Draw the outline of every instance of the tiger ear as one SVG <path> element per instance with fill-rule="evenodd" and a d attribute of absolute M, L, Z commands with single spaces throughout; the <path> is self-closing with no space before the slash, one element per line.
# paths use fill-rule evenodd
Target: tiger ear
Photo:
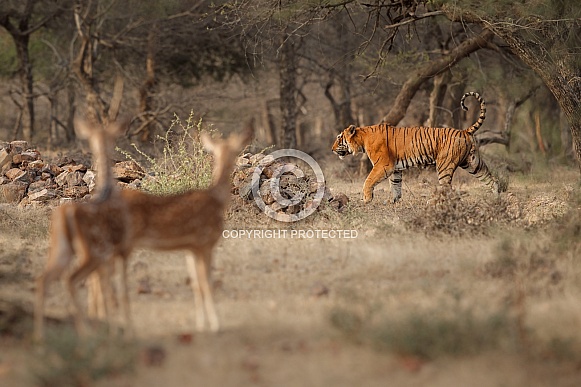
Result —
<path fill-rule="evenodd" d="M 357 128 L 355 125 L 350 125 L 348 129 L 348 132 L 350 136 L 354 135 Z"/>

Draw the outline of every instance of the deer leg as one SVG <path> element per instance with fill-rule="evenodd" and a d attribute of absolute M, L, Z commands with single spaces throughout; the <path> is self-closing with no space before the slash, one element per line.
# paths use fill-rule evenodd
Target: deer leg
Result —
<path fill-rule="evenodd" d="M 186 262 L 188 269 L 190 278 L 190 282 L 194 295 L 195 310 L 196 326 L 196 331 L 203 331 L 205 323 L 205 315 L 203 303 L 204 303 L 202 290 L 201 289 L 196 264 L 196 255 L 192 252 L 188 252 L 186 258 Z"/>
<path fill-rule="evenodd" d="M 77 284 L 85 279 L 98 268 L 101 263 L 98 259 L 89 259 L 91 258 L 83 260 L 83 262 L 73 273 L 67 280 L 66 283 L 70 298 L 74 309 L 75 325 L 79 334 L 84 334 L 85 316 L 82 307 L 76 295 Z M 107 280 L 111 280 L 108 277 Z"/>
<path fill-rule="evenodd" d="M 198 278 L 203 295 L 204 305 L 210 328 L 211 331 L 216 332 L 219 330 L 219 323 L 213 299 L 211 285 L 211 267 L 212 253 L 211 248 L 200 253 L 200 258 L 195 262 L 197 266 L 197 271 L 199 278 Z"/>
<path fill-rule="evenodd" d="M 51 231 L 51 245 L 45 271 L 36 279 L 35 313 L 34 320 L 34 339 L 38 341 L 42 340 L 44 336 L 44 304 L 47 291 L 50 284 L 58 279 L 70 264 L 73 257 L 73 250 L 70 241 L 66 232 L 66 224 L 64 212 L 56 212 L 53 217 Z"/>
<path fill-rule="evenodd" d="M 132 317 L 130 309 L 130 305 L 128 285 L 127 274 L 128 264 L 128 260 L 126 255 L 121 257 L 122 266 L 121 279 L 122 283 L 121 286 L 122 296 L 121 298 L 123 306 L 124 318 L 124 323 L 126 327 L 129 336 L 132 337 L 134 336 L 134 329 Z"/>

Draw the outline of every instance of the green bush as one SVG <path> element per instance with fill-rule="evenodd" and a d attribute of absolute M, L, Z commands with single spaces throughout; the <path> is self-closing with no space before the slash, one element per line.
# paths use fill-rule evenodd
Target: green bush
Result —
<path fill-rule="evenodd" d="M 190 190 L 207 188 L 210 184 L 212 179 L 212 158 L 203 148 L 200 139 L 201 132 L 213 132 L 211 128 L 202 126 L 202 118 L 196 120 L 192 111 L 184 123 L 176 113 L 170 127 L 164 135 L 156 137 L 161 143 L 163 148 L 159 157 L 155 158 L 140 150 L 136 145 L 132 144 L 136 151 L 149 163 L 149 167 L 143 166 L 128 152 L 117 149 L 125 156 L 139 164 L 149 174 L 143 179 L 142 188 L 147 191 L 156 195 L 179 194 Z"/>

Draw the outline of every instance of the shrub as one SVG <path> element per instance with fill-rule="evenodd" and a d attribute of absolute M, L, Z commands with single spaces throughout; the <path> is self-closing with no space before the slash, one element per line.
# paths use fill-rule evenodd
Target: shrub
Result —
<path fill-rule="evenodd" d="M 117 149 L 128 158 L 137 163 L 145 170 L 151 172 L 142 182 L 143 189 L 157 195 L 176 194 L 185 192 L 194 189 L 203 189 L 210 185 L 212 177 L 212 158 L 203 148 L 200 139 L 200 134 L 205 131 L 212 132 L 211 128 L 202 126 L 202 119 L 195 120 L 194 113 L 190 112 L 188 119 L 184 123 L 176 113 L 165 135 L 156 137 L 161 141 L 163 148 L 160 157 L 155 158 L 140 150 L 136 145 L 132 144 L 136 151 L 150 164 L 149 168 L 142 165 L 130 154 L 125 151 Z"/>

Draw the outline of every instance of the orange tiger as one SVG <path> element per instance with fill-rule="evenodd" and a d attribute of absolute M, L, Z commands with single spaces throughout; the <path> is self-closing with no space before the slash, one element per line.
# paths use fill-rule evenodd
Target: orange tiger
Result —
<path fill-rule="evenodd" d="M 487 166 L 480 156 L 474 134 L 481 126 L 486 116 L 486 106 L 484 101 L 477 92 L 466 92 L 461 99 L 461 106 L 463 110 L 468 110 L 464 103 L 467 96 L 474 96 L 480 104 L 480 114 L 478 120 L 471 126 L 464 130 L 448 128 L 412 127 L 395 127 L 385 124 L 362 127 L 350 126 L 338 135 L 332 147 L 332 151 L 341 159 L 348 154 L 356 154 L 360 152 L 366 152 L 374 167 L 366 179 L 363 188 L 363 198 L 365 203 L 369 203 L 373 198 L 373 191 L 375 186 L 384 179 L 389 178 L 392 192 L 392 203 L 397 202 L 401 197 L 402 170 L 412 166 L 428 165 L 435 164 L 438 174 L 439 185 L 451 186 L 452 177 L 457 167 L 461 167 L 479 179 L 492 189 L 494 193 L 499 194 L 498 182 L 491 174 Z"/>

